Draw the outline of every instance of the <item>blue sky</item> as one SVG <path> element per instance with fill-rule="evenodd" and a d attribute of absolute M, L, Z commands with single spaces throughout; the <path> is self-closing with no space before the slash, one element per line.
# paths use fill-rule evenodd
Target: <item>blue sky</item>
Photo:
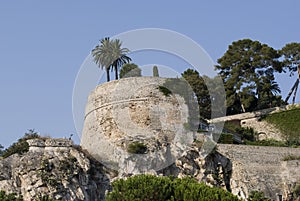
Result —
<path fill-rule="evenodd" d="M 191 1 L 187 2 L 179 1 L 116 1 L 85 1 L 57 0 L 45 1 L 30 0 L 26 1 L 1 1 L 0 6 L 0 115 L 0 144 L 7 146 L 20 137 L 29 129 L 34 128 L 43 135 L 50 135 L 54 137 L 69 137 L 70 133 L 76 133 L 72 115 L 72 92 L 75 79 L 78 71 L 85 58 L 101 38 L 114 35 L 134 29 L 147 28 L 151 27 L 169 29 L 183 34 L 191 38 L 202 46 L 215 61 L 222 56 L 231 42 L 245 38 L 249 38 L 260 41 L 278 49 L 290 42 L 300 42 L 299 10 L 300 4 L 299 0 L 290 0 L 282 1 L 276 0 L 230 1 Z M 284 97 L 294 81 L 286 74 L 278 78 Z M 150 63 L 158 63 L 158 61 L 145 54 L 140 56 L 133 57 L 133 62 L 142 65 Z M 74 138 L 78 143 L 78 136 Z"/>

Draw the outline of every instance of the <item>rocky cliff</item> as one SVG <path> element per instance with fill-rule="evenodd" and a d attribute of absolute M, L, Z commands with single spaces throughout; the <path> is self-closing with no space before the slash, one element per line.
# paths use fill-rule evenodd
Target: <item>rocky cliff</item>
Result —
<path fill-rule="evenodd" d="M 125 174 L 123 170 L 118 172 L 108 169 L 90 156 L 78 146 L 74 146 L 70 140 L 62 139 L 54 139 L 48 138 L 46 139 L 37 139 L 27 140 L 30 146 L 29 151 L 21 156 L 16 154 L 4 159 L 0 159 L 0 189 L 10 193 L 16 193 L 23 196 L 24 200 L 29 201 L 36 200 L 44 195 L 48 195 L 53 198 L 68 201 L 82 200 L 91 201 L 104 200 L 106 191 L 110 189 L 110 182 L 116 179 L 130 176 L 133 174 Z M 204 159 L 201 155 L 199 144 L 194 143 L 186 153 L 173 164 L 159 171 L 150 171 L 145 173 L 157 175 L 173 175 L 177 177 L 182 177 L 190 175 L 194 176 L 199 181 L 203 181 L 212 186 L 219 186 L 230 191 L 230 177 L 232 170 L 232 165 L 230 160 L 222 155 L 214 151 Z"/>
<path fill-rule="evenodd" d="M 10 193 L 14 192 L 23 196 L 24 200 L 35 200 L 44 195 L 48 195 L 53 198 L 69 201 L 74 200 L 103 200 L 105 191 L 109 188 L 110 180 L 114 173 L 113 171 L 108 171 L 98 162 L 82 152 L 79 148 L 73 145 L 71 141 L 63 139 L 38 139 L 28 140 L 30 147 L 29 151 L 22 156 L 15 154 L 7 158 L 0 160 L 0 189 Z"/>
<path fill-rule="evenodd" d="M 105 197 L 105 192 L 111 190 L 110 183 L 114 180 L 120 178 L 128 177 L 137 173 L 127 173 L 110 169 L 101 164 L 78 146 L 74 146 L 70 140 L 62 139 L 38 139 L 28 140 L 30 147 L 29 151 L 21 156 L 16 154 L 4 159 L 0 159 L 0 190 L 17 193 L 22 195 L 25 201 L 33 201 L 44 195 L 48 195 L 51 197 L 68 201 L 77 201 L 81 200 L 92 201 L 104 201 Z M 256 190 L 263 191 L 266 195 L 276 201 L 280 195 L 287 201 L 296 184 L 299 184 L 300 178 L 299 176 L 300 168 L 299 160 L 283 161 L 284 156 L 295 155 L 300 156 L 300 149 L 290 148 L 262 147 L 235 145 L 220 145 L 204 158 L 202 149 L 203 145 L 198 141 L 193 143 L 185 153 L 173 163 L 167 167 L 158 171 L 152 170 L 143 173 L 149 174 L 169 176 L 170 175 L 181 178 L 185 176 L 192 176 L 198 180 L 204 182 L 208 185 L 221 187 L 244 199 L 246 199 L 252 190 Z M 134 169 L 135 164 L 131 163 L 127 165 L 129 169 Z"/>

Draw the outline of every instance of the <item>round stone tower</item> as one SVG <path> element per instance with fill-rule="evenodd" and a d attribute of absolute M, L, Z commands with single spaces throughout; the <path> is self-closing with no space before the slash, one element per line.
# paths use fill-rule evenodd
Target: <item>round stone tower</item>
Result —
<path fill-rule="evenodd" d="M 85 113 L 85 118 L 83 131 L 81 139 L 81 144 L 82 148 L 87 150 L 90 154 L 98 160 L 111 167 L 126 172 L 144 172 L 153 169 L 160 169 L 172 163 L 183 147 L 178 142 L 186 142 L 191 140 L 186 133 L 184 127 L 188 120 L 188 108 L 183 97 L 175 93 L 164 94 L 161 89 L 167 79 L 156 77 L 135 77 L 131 78 L 126 78 L 102 84 L 96 87 L 89 95 Z M 138 143 L 145 148 L 144 153 L 140 154 L 135 154 L 128 150 L 132 143 Z"/>

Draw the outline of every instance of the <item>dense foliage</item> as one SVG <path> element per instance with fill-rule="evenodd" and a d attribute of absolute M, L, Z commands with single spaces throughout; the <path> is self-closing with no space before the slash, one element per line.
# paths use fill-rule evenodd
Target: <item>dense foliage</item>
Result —
<path fill-rule="evenodd" d="M 278 60 L 280 56 L 276 50 L 266 44 L 262 44 L 258 41 L 253 41 L 249 39 L 244 39 L 232 43 L 226 52 L 218 61 L 219 64 L 216 67 L 225 84 L 227 100 L 227 113 L 232 114 L 272 107 L 281 105 L 281 96 L 276 96 L 281 92 L 279 87 L 275 80 L 274 73 L 276 71 L 281 71 L 281 65 Z"/>
<path fill-rule="evenodd" d="M 300 80 L 300 43 L 288 43 L 290 44 L 286 44 L 280 51 L 280 52 L 284 59 L 283 62 L 284 70 L 286 69 L 290 72 L 290 76 L 294 75 L 294 74 L 297 70 L 297 73 L 298 75 L 294 85 L 292 87 L 285 100 L 285 102 L 287 102 L 294 91 L 292 102 L 294 104 L 297 92 L 298 87 Z"/>
<path fill-rule="evenodd" d="M 141 70 L 136 64 L 130 63 L 128 64 L 124 64 L 120 71 L 120 78 L 135 77 L 139 77 L 143 76 L 141 74 Z"/>
<path fill-rule="evenodd" d="M 0 201 L 23 201 L 23 197 L 14 193 L 7 193 L 4 191 L 0 191 Z M 45 196 L 41 196 L 35 201 L 63 201 L 61 200 L 54 199 L 48 196 L 49 195 L 43 195 Z"/>
<path fill-rule="evenodd" d="M 222 189 L 218 188 L 213 188 L 206 185 L 202 183 L 198 183 L 193 179 L 189 178 L 185 178 L 181 179 L 177 178 L 176 179 L 168 177 L 160 177 L 149 175 L 139 175 L 124 179 L 117 180 L 112 183 L 113 190 L 106 196 L 106 201 L 199 201 L 238 201 L 239 199 L 235 196 L 228 192 Z"/>
<path fill-rule="evenodd" d="M 109 73 L 110 69 L 114 70 L 115 72 L 115 78 L 117 81 L 118 77 L 118 69 L 122 67 L 125 64 L 130 62 L 132 58 L 129 58 L 126 54 L 130 51 L 126 48 L 122 48 L 122 42 L 118 39 L 111 40 L 109 39 L 111 38 L 107 37 L 101 40 L 99 45 L 96 46 L 92 51 L 92 55 L 95 63 L 101 68 L 106 70 L 107 76 L 107 81 L 110 81 L 110 75 Z"/>
<path fill-rule="evenodd" d="M 197 99 L 199 110 L 201 113 L 201 117 L 205 119 L 210 119 L 211 111 L 211 100 L 209 92 L 203 77 L 201 77 L 197 71 L 190 69 L 188 69 L 182 73 L 182 76 L 186 81 L 189 85 L 189 88 L 191 88 Z"/>
<path fill-rule="evenodd" d="M 17 194 L 13 193 L 9 193 L 9 194 L 4 191 L 0 191 L 0 201 L 23 201 L 23 200 L 22 196 L 18 196 Z"/>
<path fill-rule="evenodd" d="M 266 198 L 262 192 L 257 191 L 253 191 L 251 192 L 250 193 L 248 199 L 248 201 L 271 201 L 270 199 Z"/>

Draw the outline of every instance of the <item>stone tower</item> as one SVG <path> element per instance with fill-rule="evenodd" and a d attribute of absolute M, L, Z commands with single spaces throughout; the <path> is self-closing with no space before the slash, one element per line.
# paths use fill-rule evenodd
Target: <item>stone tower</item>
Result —
<path fill-rule="evenodd" d="M 193 140 L 187 136 L 183 125 L 188 121 L 188 108 L 183 97 L 174 93 L 168 96 L 163 94 L 158 88 L 166 82 L 166 78 L 152 77 L 135 77 L 117 80 L 102 84 L 96 87 L 89 95 L 85 113 L 85 119 L 81 142 L 82 148 L 88 150 L 88 152 L 98 160 L 113 168 L 120 169 L 126 173 L 133 172 L 144 172 L 153 169 L 160 169 L 174 162 L 175 158 L 182 153 L 185 143 L 189 143 Z M 133 154 L 128 152 L 128 146 L 135 142 L 143 143 L 147 147 L 147 151 L 143 154 Z"/>

